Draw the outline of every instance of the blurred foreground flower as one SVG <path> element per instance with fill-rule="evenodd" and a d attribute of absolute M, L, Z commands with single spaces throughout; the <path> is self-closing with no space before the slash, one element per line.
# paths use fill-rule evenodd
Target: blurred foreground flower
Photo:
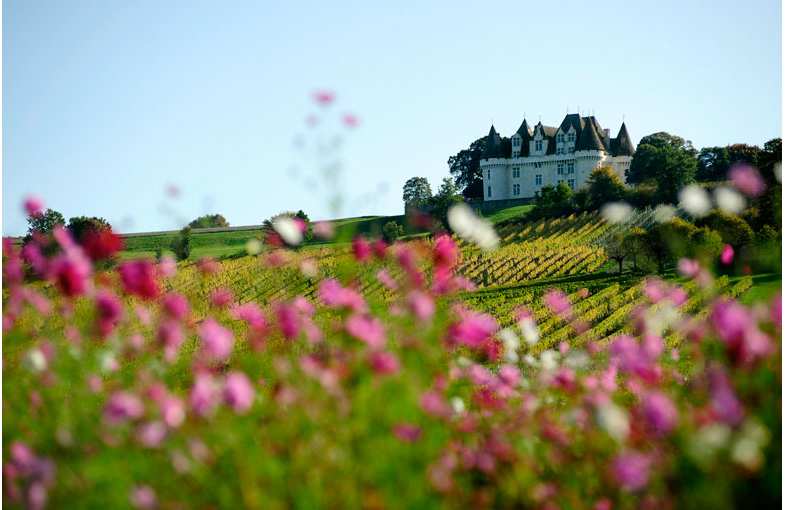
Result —
<path fill-rule="evenodd" d="M 462 202 L 453 206 L 448 210 L 447 217 L 450 228 L 460 237 L 465 240 L 476 244 L 483 249 L 488 250 L 495 249 L 499 243 L 499 239 L 492 225 L 486 220 L 477 217 L 470 207 Z"/>

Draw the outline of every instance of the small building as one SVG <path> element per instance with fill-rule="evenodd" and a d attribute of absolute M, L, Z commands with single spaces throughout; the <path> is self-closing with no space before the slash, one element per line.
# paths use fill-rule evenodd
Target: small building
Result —
<path fill-rule="evenodd" d="M 594 116 L 582 117 L 578 114 L 568 114 L 558 127 L 545 126 L 540 122 L 531 129 L 525 119 L 515 133 L 509 138 L 502 138 L 491 125 L 485 149 L 480 161 L 483 180 L 483 201 L 512 200 L 532 198 L 543 186 L 564 182 L 573 189 L 578 189 L 585 183 L 594 169 L 600 166 L 610 166 L 624 180 L 635 150 L 626 127 L 623 122 L 616 137 L 611 138 L 609 129 L 603 129 Z"/>

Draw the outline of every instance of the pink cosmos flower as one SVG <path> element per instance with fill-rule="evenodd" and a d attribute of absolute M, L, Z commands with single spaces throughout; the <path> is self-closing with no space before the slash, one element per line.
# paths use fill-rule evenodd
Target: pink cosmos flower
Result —
<path fill-rule="evenodd" d="M 383 351 L 374 351 L 369 356 L 369 364 L 375 373 L 381 375 L 390 375 L 398 372 L 400 367 L 399 364 L 398 359 L 391 353 Z"/>
<path fill-rule="evenodd" d="M 479 364 L 473 364 L 468 367 L 467 373 L 469 378 L 475 386 L 490 386 L 494 381 L 494 377 L 488 369 Z"/>
<path fill-rule="evenodd" d="M 398 285 L 394 278 L 391 275 L 388 270 L 383 268 L 378 271 L 376 275 L 377 279 L 381 283 L 387 288 L 391 290 L 396 290 L 398 287 Z"/>
<path fill-rule="evenodd" d="M 169 278 L 173 277 L 176 273 L 177 269 L 177 264 L 175 260 L 172 256 L 168 255 L 164 255 L 161 260 L 158 264 L 158 271 L 159 275 L 163 278 Z"/>
<path fill-rule="evenodd" d="M 420 427 L 412 424 L 404 423 L 398 423 L 393 428 L 393 434 L 400 440 L 406 442 L 412 443 L 417 441 L 421 436 L 421 431 Z"/>
<path fill-rule="evenodd" d="M 266 329 L 267 323 L 261 310 L 257 304 L 253 302 L 248 302 L 241 305 L 237 305 L 232 308 L 230 313 L 235 319 L 244 321 L 252 328 L 259 330 Z"/>
<path fill-rule="evenodd" d="M 734 426 L 738 425 L 744 419 L 744 409 L 736 394 L 728 377 L 724 370 L 720 367 L 715 365 L 709 368 L 707 371 L 709 381 L 710 403 L 712 409 L 719 420 L 729 425 Z"/>
<path fill-rule="evenodd" d="M 335 93 L 331 91 L 327 90 L 318 90 L 313 92 L 312 96 L 315 102 L 321 106 L 326 106 L 333 102 L 335 98 Z"/>
<path fill-rule="evenodd" d="M 49 267 L 50 277 L 58 286 L 61 291 L 65 296 L 72 297 L 85 294 L 90 285 L 90 277 L 92 269 L 89 259 L 82 254 L 79 248 L 67 250 L 53 258 Z"/>
<path fill-rule="evenodd" d="M 349 128 L 356 128 L 359 124 L 359 119 L 356 115 L 349 113 L 343 115 L 342 121 L 345 126 Z"/>
<path fill-rule="evenodd" d="M 153 421 L 140 425 L 137 429 L 136 438 L 144 447 L 151 448 L 158 448 L 166 437 L 167 429 L 163 423 L 159 421 Z"/>
<path fill-rule="evenodd" d="M 156 269 L 154 263 L 147 259 L 140 259 L 122 263 L 118 269 L 125 292 L 138 296 L 144 299 L 154 299 L 158 297 L 160 290 L 156 278 Z"/>
<path fill-rule="evenodd" d="M 365 238 L 361 236 L 356 236 L 352 242 L 352 251 L 356 260 L 360 262 L 366 262 L 370 258 L 372 254 L 372 250 L 371 246 Z"/>
<path fill-rule="evenodd" d="M 641 489 L 647 485 L 649 480 L 651 461 L 650 457 L 641 453 L 632 451 L 617 456 L 613 463 L 613 474 L 618 484 L 624 489 L 630 491 L 636 491 Z"/>
<path fill-rule="evenodd" d="M 227 374 L 224 389 L 224 401 L 238 414 L 243 414 L 248 411 L 253 403 L 254 397 L 254 390 L 250 380 L 243 372 L 234 371 Z"/>
<path fill-rule="evenodd" d="M 182 320 L 186 318 L 189 313 L 190 309 L 188 301 L 183 295 L 172 292 L 165 295 L 162 300 L 162 306 L 165 313 L 170 317 L 177 320 Z"/>
<path fill-rule="evenodd" d="M 765 191 L 766 185 L 757 169 L 747 164 L 737 164 L 730 169 L 729 176 L 735 187 L 745 194 L 752 197 L 757 197 Z"/>
<path fill-rule="evenodd" d="M 555 289 L 551 289 L 544 295 L 544 301 L 553 314 L 563 318 L 566 318 L 572 315 L 571 304 L 566 296 L 562 291 Z"/>
<path fill-rule="evenodd" d="M 218 288 L 213 291 L 210 296 L 210 301 L 212 305 L 217 308 L 223 308 L 231 304 L 234 300 L 234 296 L 231 290 L 224 288 Z"/>
<path fill-rule="evenodd" d="M 435 305 L 433 299 L 426 293 L 418 290 L 414 290 L 409 293 L 407 301 L 410 308 L 416 317 L 421 321 L 425 322 L 429 321 L 435 312 Z"/>
<path fill-rule="evenodd" d="M 678 421 L 678 411 L 670 398 L 661 392 L 655 391 L 647 394 L 644 398 L 642 405 L 643 414 L 650 427 L 658 434 L 667 434 L 672 431 Z"/>
<path fill-rule="evenodd" d="M 453 239 L 449 235 L 443 234 L 437 237 L 434 243 L 433 254 L 433 263 L 436 268 L 443 268 L 450 269 L 454 268 L 458 261 L 459 250 Z"/>
<path fill-rule="evenodd" d="M 466 309 L 458 309 L 459 321 L 451 325 L 448 331 L 448 341 L 464 345 L 471 348 L 478 348 L 498 330 L 498 324 L 492 316 Z"/>
<path fill-rule="evenodd" d="M 320 284 L 318 293 L 320 299 L 325 305 L 335 308 L 347 308 L 357 312 L 363 312 L 368 309 L 364 299 L 361 294 L 353 289 L 342 287 L 340 283 L 333 278 L 324 280 Z"/>
<path fill-rule="evenodd" d="M 199 373 L 196 376 L 190 395 L 190 404 L 194 412 L 200 416 L 206 416 L 213 412 L 213 411 L 219 403 L 221 398 L 221 387 L 209 373 Z"/>
<path fill-rule="evenodd" d="M 159 405 L 161 414 L 165 424 L 169 427 L 176 428 L 180 426 L 184 421 L 186 416 L 185 405 L 181 399 L 170 395 L 167 395 L 162 398 Z"/>
<path fill-rule="evenodd" d="M 201 257 L 197 262 L 197 268 L 205 275 L 209 275 L 217 273 L 220 269 L 220 265 L 217 261 L 210 257 Z"/>
<path fill-rule="evenodd" d="M 347 319 L 345 323 L 345 327 L 348 334 L 355 338 L 364 342 L 370 347 L 374 349 L 383 349 L 386 339 L 385 331 L 383 325 L 379 319 L 369 316 L 358 314 L 354 314 Z"/>
<path fill-rule="evenodd" d="M 450 407 L 439 392 L 433 390 L 429 390 L 422 394 L 420 400 L 420 405 L 425 412 L 435 417 L 449 417 L 452 411 Z"/>
<path fill-rule="evenodd" d="M 164 356 L 167 361 L 172 362 L 176 359 L 178 351 L 184 340 L 184 336 L 179 322 L 172 319 L 162 321 L 158 328 L 157 335 L 159 343 L 164 347 Z"/>
<path fill-rule="evenodd" d="M 647 298 L 653 303 L 657 303 L 663 299 L 668 295 L 668 286 L 661 280 L 657 278 L 647 278 L 645 282 L 643 291 Z"/>
<path fill-rule="evenodd" d="M 39 244 L 35 241 L 31 241 L 23 246 L 21 252 L 22 258 L 31 265 L 37 275 L 44 277 L 47 273 L 48 261 L 41 251 Z"/>
<path fill-rule="evenodd" d="M 334 235 L 334 228 L 331 222 L 325 221 L 319 221 L 313 224 L 313 232 L 314 236 L 321 239 L 326 240 L 332 239 Z"/>
<path fill-rule="evenodd" d="M 97 231 L 92 230 L 87 232 L 81 242 L 84 249 L 91 260 L 96 261 L 109 259 L 122 250 L 124 246 L 124 240 L 109 228 L 105 228 Z"/>
<path fill-rule="evenodd" d="M 111 424 L 119 424 L 129 420 L 134 420 L 142 417 L 144 413 L 144 407 L 142 401 L 135 395 L 129 392 L 123 391 L 118 391 L 111 395 L 104 408 L 104 417 L 107 422 Z"/>
<path fill-rule="evenodd" d="M 231 355 L 234 344 L 234 338 L 232 332 L 222 326 L 212 318 L 207 318 L 201 325 L 199 329 L 199 334 L 203 343 L 203 349 L 209 358 L 219 361 L 224 361 Z"/>
<path fill-rule="evenodd" d="M 698 261 L 691 259 L 683 258 L 678 261 L 678 269 L 680 273 L 684 276 L 689 278 L 693 278 L 698 275 L 701 269 L 700 265 Z"/>
<path fill-rule="evenodd" d="M 519 384 L 521 379 L 521 375 L 520 371 L 516 366 L 508 364 L 500 366 L 499 373 L 499 379 L 505 384 L 511 387 L 515 387 Z"/>
<path fill-rule="evenodd" d="M 132 507 L 141 510 L 153 510 L 157 505 L 157 498 L 153 489 L 146 485 L 142 485 L 133 488 L 130 495 L 129 500 Z"/>
<path fill-rule="evenodd" d="M 725 344 L 731 356 L 738 364 L 747 365 L 753 364 L 758 360 L 767 356 L 774 351 L 774 345 L 768 336 L 759 329 L 755 318 L 747 308 L 733 300 L 724 299 L 718 301 L 713 305 L 710 316 L 713 326 L 719 337 Z"/>
<path fill-rule="evenodd" d="M 720 256 L 720 260 L 723 265 L 730 265 L 733 261 L 735 253 L 733 248 L 730 244 L 725 244 L 723 248 Z"/>
<path fill-rule="evenodd" d="M 103 289 L 97 292 L 95 300 L 97 315 L 97 323 L 100 336 L 108 336 L 114 329 L 121 318 L 123 309 L 122 304 L 117 296 L 107 290 Z"/>
<path fill-rule="evenodd" d="M 300 332 L 300 322 L 297 311 L 291 304 L 285 303 L 279 303 L 276 308 L 276 314 L 279 326 L 284 337 L 290 340 L 296 339 Z"/>
<path fill-rule="evenodd" d="M 27 197 L 24 201 L 24 208 L 28 215 L 32 217 L 39 216 L 43 214 L 44 205 L 43 201 L 38 197 L 32 195 Z"/>

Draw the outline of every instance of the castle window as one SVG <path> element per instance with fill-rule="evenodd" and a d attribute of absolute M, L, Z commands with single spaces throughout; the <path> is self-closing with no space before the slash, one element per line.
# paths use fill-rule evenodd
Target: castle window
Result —
<path fill-rule="evenodd" d="M 567 174 L 575 174 L 574 161 L 570 161 L 568 162 L 567 163 Z"/>
<path fill-rule="evenodd" d="M 514 184 L 513 187 L 513 195 L 516 196 L 520 195 L 520 185 L 518 184 Z"/>
<path fill-rule="evenodd" d="M 560 161 L 557 164 L 557 174 L 559 175 L 563 175 L 564 171 L 564 162 Z"/>
<path fill-rule="evenodd" d="M 520 145 L 520 139 L 516 137 L 514 138 L 513 139 L 513 145 L 517 146 Z"/>
<path fill-rule="evenodd" d="M 490 179 L 491 177 L 491 173 L 489 168 L 487 171 L 487 178 Z"/>
<path fill-rule="evenodd" d="M 571 189 L 575 189 L 575 180 L 573 179 L 569 179 L 568 182 L 568 184 Z"/>
<path fill-rule="evenodd" d="M 487 196 L 490 198 L 492 195 L 491 187 L 489 186 L 488 185 L 487 192 Z"/>
<path fill-rule="evenodd" d="M 542 185 L 542 176 L 541 174 L 537 174 L 535 177 L 535 185 L 540 186 Z"/>
<path fill-rule="evenodd" d="M 568 138 L 567 138 L 569 142 L 574 142 L 575 140 L 575 134 L 574 132 L 570 132 L 569 134 L 568 132 Z"/>
<path fill-rule="evenodd" d="M 557 142 L 561 143 L 562 142 L 564 141 L 564 135 L 560 133 L 560 134 L 557 135 Z"/>
<path fill-rule="evenodd" d="M 513 178 L 519 178 L 520 176 L 520 171 L 519 167 L 515 167 L 512 172 Z"/>
<path fill-rule="evenodd" d="M 557 154 L 563 154 L 564 152 L 563 146 L 562 148 L 561 146 L 557 148 L 556 153 Z"/>
<path fill-rule="evenodd" d="M 542 140 L 536 140 L 535 143 L 535 150 L 538 151 L 542 151 L 543 145 Z"/>

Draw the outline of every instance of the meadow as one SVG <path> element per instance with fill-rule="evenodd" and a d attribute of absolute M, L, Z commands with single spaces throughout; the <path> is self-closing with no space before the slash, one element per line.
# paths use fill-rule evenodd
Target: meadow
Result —
<path fill-rule="evenodd" d="M 124 252 L 77 244 L 63 228 L 22 248 L 8 240 L 4 243 L 3 388 L 4 504 L 29 508 L 499 508 L 734 508 L 754 500 L 761 508 L 777 503 L 781 489 L 780 274 L 714 274 L 713 266 L 684 257 L 660 276 L 627 267 L 619 273 L 602 242 L 616 231 L 653 222 L 648 212 L 635 213 L 621 226 L 594 212 L 528 221 L 526 206 L 481 219 L 466 211 L 451 224 L 454 233 L 413 233 L 390 245 L 378 238 L 387 216 L 337 220 L 319 242 L 287 244 L 285 228 L 259 251 L 245 252 L 258 230 L 194 234 L 191 261 L 151 257 L 167 236 L 127 237 Z"/>

